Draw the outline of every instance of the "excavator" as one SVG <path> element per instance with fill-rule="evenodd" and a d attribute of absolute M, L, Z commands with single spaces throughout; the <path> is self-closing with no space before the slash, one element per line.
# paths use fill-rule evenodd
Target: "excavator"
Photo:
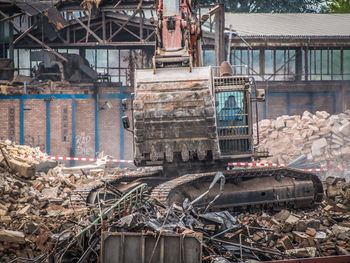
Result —
<path fill-rule="evenodd" d="M 246 75 L 234 75 L 235 71 L 228 62 L 223 62 L 218 72 L 211 67 L 201 67 L 201 20 L 198 15 L 199 0 L 157 0 L 156 5 L 157 17 L 156 30 L 156 44 L 152 69 L 136 69 L 135 74 L 134 98 L 132 105 L 132 126 L 127 116 L 122 118 L 124 128 L 133 132 L 134 162 L 137 167 L 162 167 L 160 172 L 156 169 L 138 173 L 131 176 L 121 176 L 108 182 L 118 191 L 124 192 L 142 183 L 147 183 L 153 198 L 168 204 L 190 202 L 199 209 L 204 208 L 211 202 L 211 210 L 225 209 L 236 210 L 251 208 L 256 209 L 293 207 L 298 208 L 311 207 L 322 202 L 323 190 L 321 182 L 315 174 L 291 168 L 281 167 L 228 167 L 229 162 L 246 162 L 261 157 L 254 144 L 253 125 L 253 104 L 264 100 L 264 91 L 257 89 L 253 78 Z M 93 187 L 85 191 L 86 202 L 93 203 L 96 199 L 98 182 Z"/>

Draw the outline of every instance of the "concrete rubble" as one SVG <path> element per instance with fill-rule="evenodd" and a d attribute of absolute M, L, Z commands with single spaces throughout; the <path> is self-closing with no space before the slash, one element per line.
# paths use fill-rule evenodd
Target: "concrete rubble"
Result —
<path fill-rule="evenodd" d="M 350 158 L 350 109 L 344 112 L 336 115 L 331 115 L 324 111 L 317 111 L 314 115 L 307 111 L 301 115 L 290 116 L 286 115 L 281 116 L 274 120 L 267 119 L 259 121 L 260 150 L 267 150 L 271 156 L 261 161 L 287 164 L 294 159 L 303 154 L 306 154 L 308 161 L 317 163 L 322 167 L 330 170 L 326 175 L 341 175 L 347 177 L 349 176 L 347 171 Z"/>
<path fill-rule="evenodd" d="M 9 171 L 15 171 L 20 177 L 25 178 L 30 178 L 35 176 L 36 168 L 38 166 L 45 161 L 42 159 L 37 159 L 27 158 L 21 157 L 26 155 L 43 156 L 43 157 L 48 156 L 41 152 L 39 148 L 32 148 L 28 146 L 22 145 L 17 145 L 7 139 L 6 141 L 0 142 L 0 163 Z"/>
<path fill-rule="evenodd" d="M 350 254 L 350 183 L 341 178 L 329 177 L 324 181 L 325 197 L 323 203 L 315 209 L 307 211 L 294 210 L 245 212 L 235 213 L 226 211 L 206 213 L 191 207 L 180 204 L 169 207 L 149 198 L 146 193 L 135 202 L 123 207 L 113 206 L 125 197 L 113 193 L 106 184 L 101 190 L 113 195 L 110 200 L 87 206 L 77 206 L 72 203 L 71 195 L 76 188 L 103 177 L 107 173 L 116 175 L 125 173 L 126 169 L 116 168 L 106 171 L 105 167 L 92 165 L 87 169 L 68 169 L 59 165 L 51 169 L 46 173 L 36 171 L 34 176 L 29 178 L 21 176 L 19 171 L 9 170 L 3 159 L 0 166 L 0 262 L 9 262 L 16 259 L 35 259 L 34 262 L 85 262 L 97 262 L 99 253 L 102 248 L 101 241 L 101 231 L 120 232 L 135 232 L 150 233 L 157 236 L 163 233 L 195 233 L 200 235 L 202 244 L 202 262 L 244 262 L 263 261 L 304 257 L 314 257 Z"/>
<path fill-rule="evenodd" d="M 73 208 L 70 197 L 72 193 L 78 186 L 87 184 L 96 179 L 104 176 L 104 166 L 91 165 L 86 169 L 83 167 L 78 170 L 71 169 L 67 172 L 63 166 L 57 166 L 49 169 L 47 173 L 42 172 L 38 172 L 37 165 L 46 163 L 44 160 L 28 158 L 23 158 L 10 155 L 26 155 L 47 156 L 37 148 L 17 145 L 9 141 L 4 142 L 0 141 L 5 156 L 0 155 L 0 262 L 8 262 L 15 258 L 28 258 L 32 259 L 49 252 L 51 243 L 55 234 L 59 234 L 75 226 L 81 220 L 78 218 L 87 216 L 87 208 Z M 29 176 L 21 170 L 23 166 L 26 167 L 32 167 L 33 174 Z M 124 170 L 116 167 L 111 173 L 119 173 Z M 11 166 L 14 160 L 18 161 L 18 166 Z M 53 166 L 50 164 L 42 167 L 48 167 Z"/>

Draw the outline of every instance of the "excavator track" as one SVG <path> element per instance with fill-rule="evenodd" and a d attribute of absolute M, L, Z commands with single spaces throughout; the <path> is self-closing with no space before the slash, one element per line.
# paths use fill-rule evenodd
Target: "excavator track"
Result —
<path fill-rule="evenodd" d="M 295 208 L 307 208 L 321 203 L 323 196 L 323 188 L 320 179 L 313 173 L 300 171 L 300 170 L 288 168 L 265 168 L 236 169 L 220 171 L 225 175 L 226 181 L 225 188 L 227 190 L 214 204 L 211 210 L 229 209 L 237 211 L 244 210 L 248 208 L 267 209 L 275 208 L 279 209 L 289 206 Z M 169 205 L 174 202 L 181 204 L 186 197 L 191 201 L 207 190 L 214 177 L 217 172 L 189 174 L 168 180 L 161 176 L 159 171 L 147 171 L 127 175 L 107 176 L 88 185 L 77 189 L 75 193 L 72 197 L 73 204 L 80 207 L 89 204 L 94 203 L 94 194 L 107 183 L 117 187 L 123 183 L 129 183 L 131 184 L 137 180 L 141 183 L 150 178 L 158 178 L 159 180 L 155 187 L 151 190 L 151 197 L 156 199 L 165 204 Z M 204 207 L 218 194 L 218 186 L 211 194 L 201 200 L 197 205 L 200 209 Z"/>
<path fill-rule="evenodd" d="M 101 188 L 107 183 L 113 185 L 117 185 L 121 183 L 130 183 L 139 179 L 144 178 L 159 176 L 160 170 L 154 170 L 152 171 L 148 171 L 127 173 L 123 173 L 116 175 L 107 175 L 102 178 L 77 188 L 72 195 L 71 198 L 72 205 L 76 208 L 81 207 L 85 207 L 89 204 L 94 203 L 94 201 L 92 198 L 92 194 L 99 190 Z"/>
<path fill-rule="evenodd" d="M 223 194 L 215 203 L 213 209 L 233 209 L 251 207 L 271 207 L 291 205 L 296 208 L 300 208 L 319 204 L 322 200 L 323 196 L 323 189 L 321 181 L 315 174 L 311 173 L 303 172 L 299 170 L 287 168 L 253 168 L 249 169 L 239 169 L 222 171 L 226 179 L 226 184 L 232 184 L 234 189 L 230 188 L 228 192 Z M 207 190 L 210 183 L 213 179 L 216 173 L 212 172 L 210 173 L 187 174 L 161 184 L 153 189 L 151 196 L 160 201 L 169 204 L 177 201 L 181 203 L 186 197 L 192 200 Z M 215 195 L 219 193 L 217 188 L 212 195 L 204 199 L 198 206 L 206 206 Z"/>

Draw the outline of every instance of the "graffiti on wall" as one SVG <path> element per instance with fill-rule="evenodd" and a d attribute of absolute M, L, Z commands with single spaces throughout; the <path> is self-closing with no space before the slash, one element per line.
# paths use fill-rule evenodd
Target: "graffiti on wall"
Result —
<path fill-rule="evenodd" d="M 90 147 L 91 138 L 89 135 L 85 135 L 84 133 L 81 134 L 76 136 L 76 153 L 78 156 L 87 157 L 94 155 L 94 151 L 93 151 L 92 147 Z"/>
<path fill-rule="evenodd" d="M 62 110 L 62 119 L 61 123 L 62 127 L 61 126 L 62 136 L 62 142 L 66 142 L 69 141 L 68 134 L 68 108 L 66 107 L 65 106 Z"/>
<path fill-rule="evenodd" d="M 8 114 L 8 137 L 11 141 L 15 141 L 15 109 L 14 107 L 9 107 Z"/>
<path fill-rule="evenodd" d="M 46 150 L 46 145 L 44 136 L 38 135 L 33 136 L 31 135 L 25 135 L 24 138 L 24 144 L 33 147 L 39 147 L 42 152 L 45 152 Z"/>

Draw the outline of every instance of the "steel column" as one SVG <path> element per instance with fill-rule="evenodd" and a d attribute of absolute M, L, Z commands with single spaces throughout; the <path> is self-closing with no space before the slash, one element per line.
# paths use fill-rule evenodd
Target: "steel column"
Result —
<path fill-rule="evenodd" d="M 23 94 L 20 98 L 20 144 L 23 145 L 24 143 L 24 98 Z"/>
<path fill-rule="evenodd" d="M 75 157 L 76 155 L 76 99 L 74 93 L 72 96 L 72 157 Z M 76 161 L 72 161 L 72 166 L 75 166 Z"/>
<path fill-rule="evenodd" d="M 124 114 L 122 105 L 122 101 L 124 97 L 124 88 L 122 85 L 120 88 L 120 159 L 123 160 L 124 158 L 124 142 L 125 138 L 123 122 L 122 123 L 122 118 Z M 124 167 L 124 164 L 122 163 L 120 163 L 120 167 Z"/>
<path fill-rule="evenodd" d="M 46 99 L 46 151 L 49 156 L 50 154 L 50 129 L 51 131 L 50 122 L 50 105 L 51 99 L 49 95 Z"/>
<path fill-rule="evenodd" d="M 96 95 L 96 97 L 94 99 L 95 122 L 95 154 L 94 154 L 96 159 L 97 153 L 98 151 L 99 153 L 99 124 L 98 126 L 99 119 L 98 102 L 98 95 Z"/>

